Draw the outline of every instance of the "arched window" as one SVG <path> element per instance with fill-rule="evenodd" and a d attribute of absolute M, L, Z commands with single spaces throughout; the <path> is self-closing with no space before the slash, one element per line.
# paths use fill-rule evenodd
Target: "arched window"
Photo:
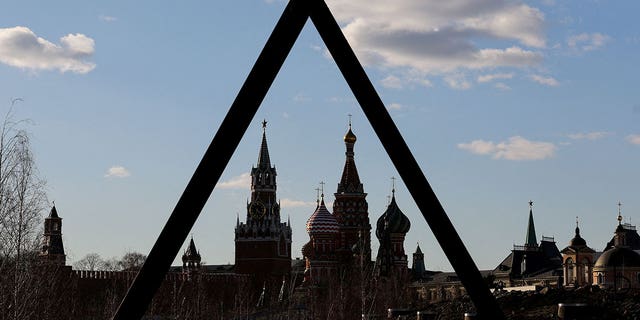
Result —
<path fill-rule="evenodd" d="M 591 279 L 590 265 L 590 261 L 586 258 L 584 258 L 582 259 L 583 271 L 584 279 L 584 283 L 591 283 L 590 279 Z"/>
<path fill-rule="evenodd" d="M 603 275 L 602 273 L 598 273 L 597 280 L 597 284 L 602 284 L 603 282 Z"/>
<path fill-rule="evenodd" d="M 572 259 L 571 258 L 567 258 L 565 261 L 566 275 L 567 279 L 565 281 L 567 284 L 576 282 L 575 281 L 574 270 L 574 264 Z"/>

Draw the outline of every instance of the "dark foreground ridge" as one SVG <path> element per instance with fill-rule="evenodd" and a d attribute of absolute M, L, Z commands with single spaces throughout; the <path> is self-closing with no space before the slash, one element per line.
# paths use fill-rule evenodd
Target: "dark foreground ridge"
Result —
<path fill-rule="evenodd" d="M 502 292 L 496 294 L 497 300 L 507 319 L 557 319 L 559 303 L 586 303 L 584 314 L 580 319 L 616 320 L 633 319 L 640 319 L 640 290 L 636 289 L 618 290 L 602 290 L 595 286 L 588 286 L 573 290 L 565 288 L 544 288 L 538 291 L 524 292 L 520 291 Z M 425 312 L 433 314 L 433 319 L 445 320 L 462 319 L 465 310 L 473 310 L 473 304 L 467 295 L 457 299 L 430 304 L 421 309 Z"/>

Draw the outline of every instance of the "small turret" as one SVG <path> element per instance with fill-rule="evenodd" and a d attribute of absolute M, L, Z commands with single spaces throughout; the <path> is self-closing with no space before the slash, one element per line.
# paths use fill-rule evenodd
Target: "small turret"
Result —
<path fill-rule="evenodd" d="M 183 273 L 191 275 L 199 273 L 201 265 L 201 256 L 196 248 L 194 241 L 192 236 L 189 245 L 187 249 L 184 253 L 182 257 L 183 265 Z"/>

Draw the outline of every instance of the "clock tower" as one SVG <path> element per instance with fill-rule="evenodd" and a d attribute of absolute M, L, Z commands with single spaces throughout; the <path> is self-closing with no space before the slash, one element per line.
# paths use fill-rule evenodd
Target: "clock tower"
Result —
<path fill-rule="evenodd" d="M 243 274 L 255 274 L 261 276 L 279 276 L 289 274 L 291 270 L 291 238 L 292 232 L 289 222 L 281 222 L 280 205 L 276 197 L 277 184 L 276 179 L 277 174 L 275 166 L 271 166 L 266 137 L 266 121 L 262 121 L 263 130 L 262 141 L 256 166 L 251 169 L 251 197 L 247 206 L 246 223 L 241 222 L 238 216 L 235 232 L 235 272 Z"/>

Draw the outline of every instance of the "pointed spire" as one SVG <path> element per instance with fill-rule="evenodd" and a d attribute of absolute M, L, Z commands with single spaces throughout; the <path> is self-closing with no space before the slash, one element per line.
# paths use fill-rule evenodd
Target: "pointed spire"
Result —
<path fill-rule="evenodd" d="M 419 243 L 417 243 L 417 247 L 415 253 L 413 254 L 423 254 L 423 253 L 419 245 Z"/>
<path fill-rule="evenodd" d="M 525 246 L 528 247 L 536 247 L 538 246 L 537 241 L 533 217 L 532 209 L 533 205 L 533 201 L 530 200 L 529 203 L 530 210 L 529 217 L 528 226 L 527 230 Z"/>
<path fill-rule="evenodd" d="M 260 151 L 259 153 L 257 167 L 260 168 L 270 168 L 271 166 L 266 136 L 266 129 L 267 121 L 263 120 L 262 124 L 263 132 L 262 141 Z"/>
<path fill-rule="evenodd" d="M 351 126 L 351 120 L 350 118 L 348 132 L 344 135 L 344 140 L 346 148 L 346 153 L 345 151 L 346 158 L 340 183 L 338 185 L 337 193 L 363 193 L 363 187 L 358 174 L 354 158 L 354 145 L 357 140 L 355 134 L 353 134 Z"/>
<path fill-rule="evenodd" d="M 50 212 L 49 217 L 52 218 L 59 218 L 55 205 L 55 201 L 53 201 L 53 205 Z"/>

